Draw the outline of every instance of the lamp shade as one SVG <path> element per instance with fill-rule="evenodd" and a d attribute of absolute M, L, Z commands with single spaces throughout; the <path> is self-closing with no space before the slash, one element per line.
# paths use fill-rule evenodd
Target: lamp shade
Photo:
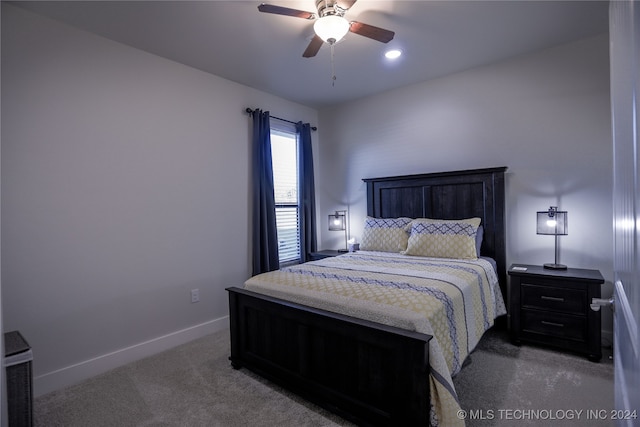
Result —
<path fill-rule="evenodd" d="M 342 39 L 348 32 L 351 24 L 343 17 L 335 15 L 328 15 L 318 19 L 314 24 L 314 32 L 325 42 L 332 44 L 336 43 Z"/>
<path fill-rule="evenodd" d="M 328 216 L 329 231 L 342 231 L 346 230 L 346 216 L 344 211 L 336 211 L 335 213 Z"/>
<path fill-rule="evenodd" d="M 568 234 L 567 211 L 558 211 L 556 206 L 551 206 L 548 211 L 537 212 L 537 234 L 542 235 L 555 235 L 555 261 L 553 264 L 549 263 L 543 265 L 545 268 L 557 270 L 563 270 L 567 269 L 567 266 L 559 263 L 559 255 L 558 236 Z"/>
<path fill-rule="evenodd" d="M 537 212 L 537 234 L 542 235 L 568 235 L 568 219 L 566 211 L 558 211 L 556 207 L 550 207 L 548 211 Z"/>
<path fill-rule="evenodd" d="M 330 231 L 344 231 L 345 243 L 345 249 L 339 249 L 338 252 L 348 252 L 347 235 L 347 221 L 346 210 L 341 211 L 335 211 L 335 213 L 328 216 L 328 227 Z"/>

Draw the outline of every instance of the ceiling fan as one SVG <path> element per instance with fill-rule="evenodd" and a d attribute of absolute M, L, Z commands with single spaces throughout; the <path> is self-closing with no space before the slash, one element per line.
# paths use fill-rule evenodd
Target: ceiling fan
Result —
<path fill-rule="evenodd" d="M 316 0 L 317 13 L 268 4 L 262 4 L 257 7 L 260 12 L 276 14 L 295 17 L 310 20 L 316 20 L 314 24 L 315 35 L 302 55 L 306 58 L 315 57 L 324 42 L 333 45 L 338 42 L 349 32 L 355 33 L 386 44 L 394 38 L 395 32 L 355 21 L 349 21 L 343 16 L 358 0 Z"/>

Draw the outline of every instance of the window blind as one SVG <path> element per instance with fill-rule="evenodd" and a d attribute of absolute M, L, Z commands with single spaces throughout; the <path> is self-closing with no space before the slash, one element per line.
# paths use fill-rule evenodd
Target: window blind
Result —
<path fill-rule="evenodd" d="M 300 259 L 300 237 L 298 191 L 298 165 L 297 138 L 295 132 L 276 129 L 271 129 L 271 135 L 272 157 L 275 199 L 276 207 L 276 221 L 280 263 L 290 263 Z"/>

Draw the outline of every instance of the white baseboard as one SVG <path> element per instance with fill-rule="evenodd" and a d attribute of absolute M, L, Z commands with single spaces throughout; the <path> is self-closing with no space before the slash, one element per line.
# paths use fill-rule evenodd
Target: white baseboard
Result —
<path fill-rule="evenodd" d="M 115 368 L 158 353 L 229 327 L 229 316 L 216 319 L 162 336 L 72 365 L 34 377 L 33 381 L 34 396 L 39 396 L 77 383 Z"/>

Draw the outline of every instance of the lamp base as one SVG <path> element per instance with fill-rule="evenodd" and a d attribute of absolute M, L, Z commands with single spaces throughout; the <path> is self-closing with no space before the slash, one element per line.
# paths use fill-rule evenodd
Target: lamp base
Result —
<path fill-rule="evenodd" d="M 545 264 L 542 266 L 546 269 L 561 270 L 566 270 L 568 266 L 560 264 L 555 264 L 547 263 L 549 264 Z"/>

